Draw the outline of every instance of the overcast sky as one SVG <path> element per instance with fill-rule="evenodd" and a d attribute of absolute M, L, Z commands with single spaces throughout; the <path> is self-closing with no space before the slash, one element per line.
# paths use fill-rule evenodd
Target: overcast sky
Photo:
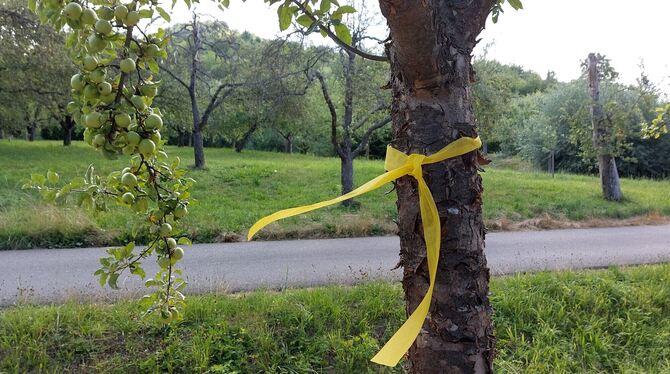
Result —
<path fill-rule="evenodd" d="M 496 25 L 489 20 L 476 53 L 481 54 L 484 46 L 489 44 L 487 57 L 503 62 L 516 64 L 535 71 L 544 76 L 550 70 L 555 71 L 559 80 L 566 81 L 577 78 L 580 73 L 580 61 L 586 58 L 589 52 L 598 52 L 608 56 L 624 82 L 633 83 L 640 74 L 639 64 L 643 61 L 651 79 L 666 92 L 670 94 L 670 32 L 668 18 L 670 14 L 670 0 L 562 0 L 558 1 L 536 0 L 523 0 L 525 10 L 514 11 L 508 6 Z M 263 0 L 232 0 L 230 9 L 220 12 L 214 4 L 204 1 L 197 6 L 199 12 L 224 21 L 233 29 L 246 30 L 262 37 L 271 38 L 279 33 L 276 11 L 264 5 Z M 188 12 L 178 7 L 172 20 L 181 21 L 189 19 Z M 376 9 L 376 1 L 370 0 L 372 9 Z M 320 35 L 314 41 L 321 42 Z"/>

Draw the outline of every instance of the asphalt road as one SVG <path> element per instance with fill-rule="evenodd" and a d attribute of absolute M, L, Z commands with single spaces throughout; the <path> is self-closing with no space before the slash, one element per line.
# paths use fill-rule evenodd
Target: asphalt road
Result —
<path fill-rule="evenodd" d="M 182 264 L 189 285 L 187 289 L 189 293 L 223 293 L 256 289 L 274 289 L 335 284 L 350 284 L 373 279 L 400 280 L 401 270 L 392 270 L 398 261 L 399 241 L 397 237 L 374 237 L 345 239 L 234 243 L 228 244 L 201 244 L 188 248 Z M 670 262 L 670 225 L 589 229 L 496 233 L 487 235 L 486 255 L 493 274 L 505 274 L 528 271 L 604 267 L 615 264 L 624 265 Z M 105 255 L 105 248 L 86 248 L 82 249 L 44 249 L 9 251 L 0 251 L 0 305 L 10 305 L 19 302 L 60 302 L 67 299 L 108 301 L 139 296 L 145 291 L 137 277 L 122 277 L 118 283 L 122 289 L 115 291 L 100 287 L 92 274 L 98 267 L 98 258 Z M 156 268 L 147 263 L 147 274 L 154 274 Z"/>

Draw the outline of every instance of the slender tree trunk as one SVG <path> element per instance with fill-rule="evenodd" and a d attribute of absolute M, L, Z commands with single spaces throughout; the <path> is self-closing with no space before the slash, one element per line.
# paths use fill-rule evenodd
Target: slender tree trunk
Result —
<path fill-rule="evenodd" d="M 205 161 L 204 147 L 204 143 L 202 131 L 198 128 L 194 128 L 192 135 L 192 139 L 194 151 L 195 169 L 204 169 L 206 164 Z"/>
<path fill-rule="evenodd" d="M 36 128 L 37 126 L 33 124 L 31 124 L 31 125 L 27 127 L 27 140 L 31 142 L 35 140 L 36 132 Z"/>
<path fill-rule="evenodd" d="M 597 153 L 599 167 L 599 171 L 604 199 L 612 201 L 620 201 L 623 197 L 620 185 L 620 181 L 615 159 L 612 155 L 610 147 L 611 126 L 605 114 L 600 96 L 600 80 L 597 57 L 592 53 L 588 56 L 589 66 L 589 90 L 592 101 L 591 107 L 591 111 L 593 131 L 593 146 Z"/>
<path fill-rule="evenodd" d="M 251 137 L 255 132 L 258 128 L 258 123 L 254 122 L 251 127 L 247 130 L 240 140 L 235 143 L 235 151 L 239 153 L 244 149 L 251 138 Z"/>
<path fill-rule="evenodd" d="M 353 189 L 353 176 L 354 172 L 353 167 L 353 156 L 350 150 L 348 152 L 345 148 L 345 157 L 340 157 L 341 161 L 341 177 L 342 195 L 351 192 Z M 353 200 L 349 199 L 341 203 L 347 207 L 351 207 L 353 204 Z"/>
<path fill-rule="evenodd" d="M 406 153 L 433 154 L 460 137 L 477 135 L 470 85 L 473 77 L 471 54 L 495 0 L 448 1 L 426 0 L 380 0 L 381 9 L 389 24 L 392 41 L 386 45 L 391 64 L 392 108 L 394 147 Z M 423 167 L 425 178 L 437 204 L 442 226 L 441 248 L 435 290 L 429 314 L 420 334 L 409 352 L 410 372 L 423 374 L 438 373 L 492 373 L 495 344 L 491 317 L 492 309 L 489 300 L 489 273 L 483 249 L 485 232 L 482 214 L 482 184 L 479 176 L 476 151 L 464 156 Z M 417 185 L 412 177 L 403 177 L 396 182 L 399 234 L 401 243 L 400 262 L 404 269 L 403 284 L 408 314 L 416 308 L 428 288 L 428 272 L 425 245 L 421 223 Z"/>
<path fill-rule="evenodd" d="M 291 154 L 293 153 L 293 144 L 292 140 L 293 138 L 291 134 L 289 134 L 289 135 L 285 137 L 285 152 Z"/>
<path fill-rule="evenodd" d="M 70 146 L 72 141 L 72 135 L 74 127 L 74 123 L 71 117 L 69 116 L 65 116 L 65 117 L 61 122 L 61 126 L 63 130 L 63 145 L 66 146 Z"/>

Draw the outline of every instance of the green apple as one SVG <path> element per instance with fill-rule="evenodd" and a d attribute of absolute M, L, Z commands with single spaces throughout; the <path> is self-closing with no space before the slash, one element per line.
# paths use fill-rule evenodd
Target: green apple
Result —
<path fill-rule="evenodd" d="M 102 83 L 105 79 L 106 77 L 106 73 L 104 69 L 100 68 L 95 70 L 88 75 L 88 78 L 92 83 L 97 84 Z"/>
<path fill-rule="evenodd" d="M 157 86 L 155 85 L 144 85 L 140 87 L 140 91 L 143 96 L 146 96 L 152 98 L 156 96 L 157 92 Z"/>
<path fill-rule="evenodd" d="M 176 207 L 173 213 L 173 215 L 177 218 L 182 218 L 188 214 L 188 211 L 186 207 L 181 205 L 177 207 Z"/>
<path fill-rule="evenodd" d="M 136 186 L 138 182 L 137 177 L 133 174 L 129 172 L 127 172 L 122 175 L 121 179 L 121 183 L 125 185 L 126 186 L 131 188 Z"/>
<path fill-rule="evenodd" d="M 114 102 L 116 98 L 116 96 L 115 95 L 110 93 L 110 94 L 102 96 L 99 99 L 103 104 L 108 105 Z"/>
<path fill-rule="evenodd" d="M 109 35 L 113 30 L 112 24 L 107 20 L 103 19 L 99 19 L 99 20 L 95 22 L 95 31 L 96 31 L 101 34 L 105 35 Z"/>
<path fill-rule="evenodd" d="M 103 119 L 101 113 L 97 112 L 93 112 L 88 114 L 85 116 L 85 123 L 86 127 L 93 128 L 100 128 L 102 125 Z"/>
<path fill-rule="evenodd" d="M 130 100 L 134 107 L 138 110 L 142 112 L 142 111 L 146 110 L 147 106 L 144 100 L 141 96 L 133 95 Z"/>
<path fill-rule="evenodd" d="M 97 134 L 93 139 L 93 145 L 97 146 L 95 147 L 100 147 L 104 145 L 106 142 L 106 138 L 104 134 Z"/>
<path fill-rule="evenodd" d="M 71 20 L 78 20 L 82 14 L 82 8 L 79 4 L 75 2 L 71 2 L 64 7 L 63 12 L 63 13 L 66 17 L 67 18 Z"/>
<path fill-rule="evenodd" d="M 93 25 L 98 19 L 97 15 L 93 9 L 87 8 L 83 10 L 81 14 L 80 21 L 83 24 Z"/>
<path fill-rule="evenodd" d="M 98 66 L 98 59 L 93 56 L 85 56 L 83 60 L 83 68 L 88 71 L 94 71 Z"/>
<path fill-rule="evenodd" d="M 96 86 L 92 85 L 86 85 L 86 86 L 83 91 L 84 96 L 86 99 L 93 100 L 98 98 L 98 91 Z"/>
<path fill-rule="evenodd" d="M 154 113 L 152 113 L 146 118 L 144 122 L 145 126 L 149 129 L 154 129 L 159 130 L 162 128 L 163 124 L 162 118 L 158 115 Z"/>
<path fill-rule="evenodd" d="M 130 116 L 126 113 L 119 113 L 114 116 L 115 124 L 118 126 L 125 129 L 128 128 L 132 120 Z"/>
<path fill-rule="evenodd" d="M 161 140 L 161 137 L 160 132 L 155 131 L 151 133 L 150 138 L 155 144 L 159 144 Z"/>
<path fill-rule="evenodd" d="M 117 5 L 114 9 L 114 15 L 117 20 L 122 21 L 125 19 L 128 14 L 128 9 L 125 5 L 121 4 Z"/>
<path fill-rule="evenodd" d="M 122 200 L 124 204 L 131 205 L 133 204 L 135 200 L 135 196 L 130 192 L 127 192 L 122 195 Z"/>
<path fill-rule="evenodd" d="M 72 89 L 79 91 L 80 90 L 84 89 L 84 88 L 86 84 L 84 77 L 80 74 L 76 74 L 71 77 L 70 85 L 71 84 Z"/>
<path fill-rule="evenodd" d="M 106 6 L 101 6 L 97 11 L 98 16 L 104 20 L 112 20 L 114 17 L 114 12 L 110 7 Z"/>
<path fill-rule="evenodd" d="M 177 261 L 182 259 L 184 255 L 184 251 L 181 247 L 177 247 L 173 249 L 170 255 L 170 256 L 172 259 Z"/>
<path fill-rule="evenodd" d="M 169 238 L 166 240 L 167 246 L 169 249 L 173 249 L 177 247 L 177 241 L 173 238 Z"/>
<path fill-rule="evenodd" d="M 141 137 L 138 133 L 133 131 L 129 131 L 127 134 L 128 142 L 129 145 L 137 146 L 140 142 L 141 141 Z"/>
<path fill-rule="evenodd" d="M 158 46 L 158 45 L 152 43 L 148 45 L 147 45 L 144 51 L 144 55 L 152 58 L 157 56 L 160 51 L 160 49 Z"/>
<path fill-rule="evenodd" d="M 107 43 L 100 35 L 96 34 L 92 34 L 88 37 L 87 42 L 88 50 L 92 53 L 96 53 L 100 52 L 106 48 L 107 44 Z"/>
<path fill-rule="evenodd" d="M 129 11 L 125 18 L 122 22 L 127 26 L 135 26 L 138 22 L 139 24 L 140 17 L 139 13 L 136 11 Z"/>
<path fill-rule="evenodd" d="M 123 59 L 120 63 L 120 70 L 124 73 L 131 73 L 136 70 L 136 66 L 135 61 L 131 58 L 125 58 L 127 59 Z"/>
<path fill-rule="evenodd" d="M 148 139 L 142 139 L 139 144 L 138 147 L 139 152 L 145 156 L 149 156 L 155 152 L 156 146 L 154 142 L 152 140 Z"/>
<path fill-rule="evenodd" d="M 79 107 L 74 101 L 70 101 L 67 105 L 66 109 L 68 113 L 73 114 L 79 111 Z"/>
<path fill-rule="evenodd" d="M 97 90 L 98 88 L 98 93 L 102 96 L 110 95 L 112 91 L 112 85 L 108 82 L 103 82 L 99 84 L 98 83 Z"/>
<path fill-rule="evenodd" d="M 159 231 L 160 235 L 164 237 L 169 236 L 172 231 L 172 226 L 168 223 L 166 222 L 161 225 Z"/>

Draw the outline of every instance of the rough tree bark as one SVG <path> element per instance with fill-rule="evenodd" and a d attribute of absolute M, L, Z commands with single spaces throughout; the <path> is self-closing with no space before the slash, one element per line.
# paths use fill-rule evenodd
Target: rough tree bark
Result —
<path fill-rule="evenodd" d="M 603 106 L 600 95 L 600 76 L 596 54 L 590 53 L 588 59 L 589 92 L 592 100 L 591 107 L 591 111 L 593 134 L 593 146 L 597 153 L 599 171 L 604 199 L 612 201 L 620 201 L 623 197 L 620 185 L 620 181 L 615 159 L 612 154 L 610 148 L 611 124 L 604 112 Z"/>
<path fill-rule="evenodd" d="M 74 123 L 71 116 L 66 116 L 61 120 L 60 124 L 63 131 L 63 146 L 67 146 L 71 145 L 72 139 L 72 135 L 74 127 Z"/>
<path fill-rule="evenodd" d="M 392 107 L 394 147 L 406 153 L 432 154 L 460 137 L 477 135 L 470 85 L 473 78 L 471 55 L 495 0 L 382 0 L 380 6 L 390 28 L 391 40 L 386 46 L 391 65 Z M 412 373 L 491 373 L 495 343 L 491 318 L 492 310 L 488 296 L 489 272 L 483 250 L 485 231 L 482 215 L 482 182 L 478 173 L 477 154 L 473 152 L 464 156 L 424 167 L 424 175 L 437 204 L 442 226 L 441 250 L 436 283 L 431 309 L 421 332 L 408 354 Z M 403 285 L 408 313 L 416 308 L 428 288 L 429 282 L 425 245 L 420 218 L 419 201 L 416 181 L 405 176 L 396 182 L 399 233 L 401 241 L 400 264 L 404 267 Z"/>

